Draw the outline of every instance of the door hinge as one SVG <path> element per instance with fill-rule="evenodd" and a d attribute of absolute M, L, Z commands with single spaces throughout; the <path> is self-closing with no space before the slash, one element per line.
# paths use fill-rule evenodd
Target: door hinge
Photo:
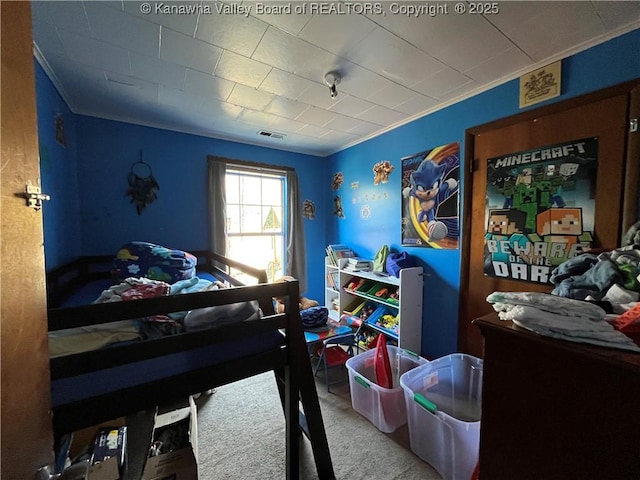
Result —
<path fill-rule="evenodd" d="M 638 131 L 638 118 L 632 118 L 634 119 L 630 119 L 629 126 L 629 133 L 634 133 Z"/>

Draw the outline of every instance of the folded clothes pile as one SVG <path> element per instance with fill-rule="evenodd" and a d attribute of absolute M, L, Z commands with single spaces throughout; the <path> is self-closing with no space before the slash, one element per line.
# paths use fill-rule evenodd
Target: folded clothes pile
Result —
<path fill-rule="evenodd" d="M 580 343 L 587 343 L 602 346 L 640 352 L 640 346 L 636 345 L 633 340 L 623 333 L 615 329 L 613 325 L 607 321 L 605 312 L 601 307 L 589 302 L 544 293 L 530 292 L 494 292 L 487 297 L 501 320 L 510 320 L 517 325 L 544 336 Z"/>

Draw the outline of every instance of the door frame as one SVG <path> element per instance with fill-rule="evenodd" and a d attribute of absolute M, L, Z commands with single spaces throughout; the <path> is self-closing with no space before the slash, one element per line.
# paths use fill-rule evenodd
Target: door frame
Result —
<path fill-rule="evenodd" d="M 621 95 L 628 95 L 628 118 L 640 118 L 640 78 L 634 80 L 542 107 L 530 110 L 467 129 L 465 133 L 465 153 L 462 167 L 464 173 L 462 210 L 464 213 L 462 221 L 461 260 L 458 324 L 458 350 L 464 353 L 466 346 L 465 306 L 471 286 L 469 277 L 470 263 L 471 226 L 473 207 L 472 201 L 473 179 L 473 172 L 476 166 L 474 157 L 476 136 L 491 131 L 567 110 Z M 640 157 L 640 131 L 634 134 L 627 131 L 625 151 L 625 180 L 623 196 L 622 219 L 619 234 L 620 240 L 624 234 L 638 219 L 640 168 L 636 159 Z"/>

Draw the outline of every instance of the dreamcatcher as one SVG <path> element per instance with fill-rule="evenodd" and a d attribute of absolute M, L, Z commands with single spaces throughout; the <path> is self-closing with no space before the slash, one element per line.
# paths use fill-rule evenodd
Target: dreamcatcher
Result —
<path fill-rule="evenodd" d="M 130 173 L 128 174 L 127 181 L 129 186 L 126 194 L 131 197 L 131 203 L 135 204 L 139 216 L 146 206 L 157 199 L 156 191 L 160 189 L 159 185 L 153 176 L 151 166 L 142 160 L 142 152 L 140 152 L 140 160 L 134 163 L 131 167 Z"/>

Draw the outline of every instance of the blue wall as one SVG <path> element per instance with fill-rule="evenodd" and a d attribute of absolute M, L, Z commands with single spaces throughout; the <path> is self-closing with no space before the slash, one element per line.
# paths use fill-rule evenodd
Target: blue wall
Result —
<path fill-rule="evenodd" d="M 47 268 L 52 268 L 79 255 L 107 255 L 115 253 L 123 243 L 133 240 L 143 240 L 185 250 L 204 250 L 208 248 L 206 211 L 207 193 L 207 155 L 261 162 L 274 165 L 296 167 L 302 198 L 311 200 L 319 207 L 325 204 L 325 193 L 318 179 L 326 177 L 326 160 L 318 157 L 287 152 L 90 117 L 70 114 L 75 124 L 74 149 L 64 151 L 70 160 L 63 167 L 60 160 L 42 160 L 42 175 L 45 186 L 56 184 L 65 194 L 52 194 L 52 201 L 46 206 L 44 231 L 46 244 Z M 308 261 L 308 298 L 324 299 L 323 271 L 324 267 L 325 228 L 328 220 L 325 210 L 318 208 L 314 220 L 304 220 Z M 133 163 L 139 160 L 140 150 L 159 184 L 158 198 L 139 215 L 127 194 L 127 177 Z M 46 107 L 54 101 L 61 102 L 60 96 L 37 63 L 36 83 L 39 123 L 47 124 L 49 115 Z M 56 151 L 57 144 L 44 136 L 42 127 L 40 137 L 42 148 Z M 75 199 L 74 209 L 65 205 Z M 74 249 L 68 248 L 72 241 Z"/>
<path fill-rule="evenodd" d="M 302 197 L 313 201 L 317 207 L 315 220 L 305 220 L 309 283 L 307 296 L 320 300 L 324 298 L 324 248 L 327 243 L 349 243 L 360 256 L 373 257 L 380 246 L 386 244 L 397 250 L 405 249 L 417 257 L 425 269 L 422 355 L 436 357 L 457 351 L 458 298 L 460 283 L 460 251 L 401 247 L 400 230 L 401 203 L 400 174 L 402 157 L 452 142 L 459 142 L 463 157 L 465 129 L 518 113 L 518 81 L 512 81 L 326 158 L 303 155 L 71 114 L 40 66 L 36 64 L 36 84 L 43 187 L 53 198 L 45 207 L 45 250 L 48 268 L 54 267 L 78 255 L 111 254 L 122 244 L 133 239 L 146 240 L 188 250 L 207 249 L 206 216 L 206 156 L 213 155 L 295 167 L 299 175 Z M 559 101 L 640 77 L 640 29 L 563 60 L 563 96 L 547 103 Z M 138 160 L 141 149 L 160 186 L 157 200 L 139 216 L 126 195 L 126 178 L 133 163 Z M 67 128 L 67 148 L 62 148 L 54 141 L 52 114 L 63 111 Z M 382 160 L 390 160 L 395 167 L 388 183 L 374 186 L 372 166 Z M 331 176 L 337 172 L 344 173 L 344 183 L 338 192 L 331 190 Z M 334 194 L 341 195 L 345 219 L 334 216 Z"/>
<path fill-rule="evenodd" d="M 401 158 L 419 152 L 453 142 L 460 142 L 462 163 L 465 150 L 465 131 L 470 128 L 519 113 L 518 100 L 519 83 L 516 79 L 410 123 L 378 137 L 330 156 L 330 175 L 341 171 L 344 176 L 344 184 L 328 199 L 327 208 L 333 211 L 333 195 L 341 195 L 345 218 L 341 219 L 334 215 L 328 227 L 330 242 L 351 245 L 359 256 L 373 257 L 380 246 L 387 243 L 394 250 L 405 250 L 414 255 L 425 269 L 424 285 L 423 340 L 422 354 L 431 357 L 446 355 L 457 350 L 458 319 L 461 257 L 459 250 L 439 250 L 417 247 L 405 247 L 401 245 Z M 538 104 L 534 108 L 611 86 L 640 77 L 640 29 L 563 60 L 562 65 L 562 95 L 554 100 Z M 390 160 L 395 168 L 387 184 L 373 185 L 372 165 L 383 160 Z M 367 219 L 361 215 L 363 205 L 370 207 L 370 215 Z M 357 189 L 351 189 L 352 182 L 360 182 Z"/>
<path fill-rule="evenodd" d="M 43 220 L 45 236 L 45 263 L 48 270 L 69 261 L 81 254 L 81 239 L 79 222 L 69 220 L 79 218 L 78 191 L 78 170 L 76 146 L 76 117 L 69 109 L 44 72 L 36 61 L 35 67 L 37 115 L 42 191 L 51 197 L 50 201 L 45 203 L 43 210 Z M 63 121 L 66 140 L 66 147 L 56 141 L 55 118 L 60 115 Z"/>
<path fill-rule="evenodd" d="M 326 176 L 325 162 L 321 158 L 140 126 L 82 116 L 78 116 L 77 120 L 80 191 L 80 226 L 82 234 L 82 254 L 89 255 L 116 252 L 121 245 L 133 239 L 143 240 L 186 250 L 203 250 L 208 248 L 207 205 L 207 155 L 211 155 L 266 163 L 274 165 L 296 167 L 299 178 L 301 196 L 321 206 L 324 202 L 324 193 L 317 179 Z M 149 164 L 160 187 L 157 200 L 148 205 L 139 216 L 126 193 L 128 175 L 134 162 L 138 161 L 141 149 L 144 161 Z M 323 211 L 318 211 L 315 220 L 304 220 L 308 258 L 309 289 L 307 295 L 313 298 L 323 298 L 323 288 L 311 279 L 322 278 L 323 260 L 314 252 L 323 252 L 325 241 L 325 226 L 327 219 Z"/>

